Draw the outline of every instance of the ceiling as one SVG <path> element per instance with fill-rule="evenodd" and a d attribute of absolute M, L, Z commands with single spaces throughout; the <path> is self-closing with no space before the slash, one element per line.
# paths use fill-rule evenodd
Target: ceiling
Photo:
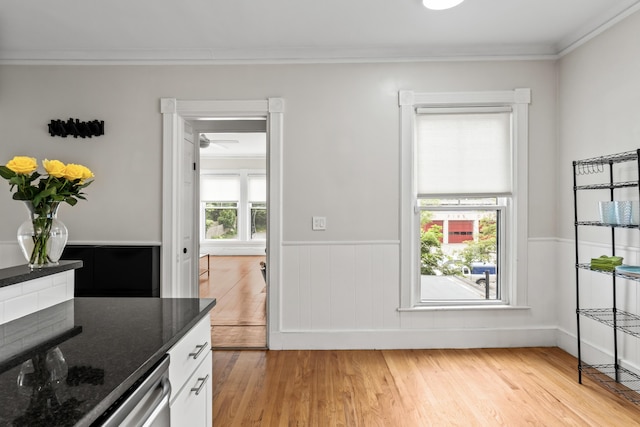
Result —
<path fill-rule="evenodd" d="M 266 132 L 244 132 L 242 133 L 204 133 L 203 136 L 211 142 L 205 146 L 200 145 L 200 158 L 219 158 L 223 159 L 234 158 L 243 158 L 264 159 L 266 156 Z"/>
<path fill-rule="evenodd" d="M 266 135 L 266 117 L 204 117 L 199 119 L 189 121 L 195 134 L 199 135 L 199 152 L 200 158 L 221 159 L 265 159 L 267 150 Z"/>
<path fill-rule="evenodd" d="M 420 0 L 90 0 L 1 0 L 0 5 L 0 61 L 4 63 L 45 62 L 167 62 L 202 63 L 256 61 L 271 62 L 399 60 L 419 60 L 461 58 L 557 57 L 622 18 L 640 9 L 640 0 L 467 0 L 457 7 L 443 12 L 424 9 Z"/>

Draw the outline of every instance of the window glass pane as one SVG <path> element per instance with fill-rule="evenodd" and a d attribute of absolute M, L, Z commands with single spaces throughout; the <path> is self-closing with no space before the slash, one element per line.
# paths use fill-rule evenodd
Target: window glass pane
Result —
<path fill-rule="evenodd" d="M 202 201 L 232 201 L 236 202 L 240 200 L 240 176 L 236 175 L 203 175 L 201 182 L 201 189 L 200 193 Z"/>
<path fill-rule="evenodd" d="M 511 190 L 511 148 L 510 139 L 511 127 L 510 123 L 511 113 L 499 112 L 493 113 L 438 114 L 417 114 L 416 119 L 416 141 L 417 189 L 419 195 L 435 194 L 509 194 Z"/>
<path fill-rule="evenodd" d="M 262 202 L 266 201 L 266 176 L 249 175 L 248 178 L 248 200 L 252 202 Z"/>
<path fill-rule="evenodd" d="M 238 212 L 237 203 L 221 202 L 210 202 L 205 204 L 205 239 L 237 239 L 237 222 Z"/>
<path fill-rule="evenodd" d="M 250 240 L 266 240 L 267 225 L 266 203 L 251 203 L 251 221 Z"/>
<path fill-rule="evenodd" d="M 420 294 L 422 302 L 435 301 L 463 301 L 496 300 L 501 298 L 498 280 L 499 260 L 499 231 L 500 209 L 480 207 L 476 206 L 467 210 L 463 208 L 453 209 L 420 210 Z M 489 273 L 489 280 L 487 288 L 485 271 Z"/>

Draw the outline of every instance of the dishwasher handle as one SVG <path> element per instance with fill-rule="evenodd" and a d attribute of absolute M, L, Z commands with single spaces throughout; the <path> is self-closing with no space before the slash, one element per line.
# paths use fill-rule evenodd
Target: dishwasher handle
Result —
<path fill-rule="evenodd" d="M 168 412 L 171 388 L 168 376 L 169 358 L 167 354 L 156 366 L 125 400 L 112 410 L 106 420 L 99 424 L 103 427 L 113 427 L 134 426 L 138 427 L 151 425 L 159 414 Z"/>
<path fill-rule="evenodd" d="M 162 394 L 158 397 L 157 402 L 154 403 L 149 411 L 148 415 L 144 416 L 142 420 L 142 427 L 148 427 L 152 426 L 155 421 L 165 408 L 169 406 L 170 401 L 171 387 L 169 379 L 167 377 L 163 377 L 161 381 L 160 387 L 162 388 Z"/>

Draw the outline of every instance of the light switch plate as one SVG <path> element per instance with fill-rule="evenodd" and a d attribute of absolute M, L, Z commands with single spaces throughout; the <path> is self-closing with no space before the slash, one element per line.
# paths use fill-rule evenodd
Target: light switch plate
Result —
<path fill-rule="evenodd" d="M 315 216 L 313 217 L 312 218 L 312 230 L 319 231 L 326 230 L 326 217 L 323 217 Z"/>

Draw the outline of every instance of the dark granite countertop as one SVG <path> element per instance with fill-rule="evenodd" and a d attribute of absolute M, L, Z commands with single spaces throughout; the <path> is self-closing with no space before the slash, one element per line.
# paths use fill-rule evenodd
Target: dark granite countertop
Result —
<path fill-rule="evenodd" d="M 27 264 L 23 265 L 0 269 L 0 287 L 8 286 L 34 279 L 74 269 L 80 268 L 84 265 L 82 261 L 59 261 L 58 265 L 37 269 L 30 269 Z"/>
<path fill-rule="evenodd" d="M 0 326 L 0 426 L 90 426 L 138 380 L 158 362 L 173 345 L 215 306 L 214 299 L 126 298 L 75 298 Z M 62 372 L 58 381 L 56 372 Z"/>

